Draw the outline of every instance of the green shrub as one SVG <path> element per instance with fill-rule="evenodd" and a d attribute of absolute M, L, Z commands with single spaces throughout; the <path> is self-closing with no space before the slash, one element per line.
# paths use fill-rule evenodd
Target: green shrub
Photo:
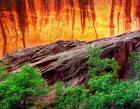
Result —
<path fill-rule="evenodd" d="M 115 79 L 112 74 L 105 74 L 101 76 L 95 76 L 90 79 L 88 83 L 90 87 L 90 90 L 94 92 L 94 91 L 98 91 L 103 92 L 104 91 L 105 92 L 109 90 L 111 88 L 115 81 Z"/>
<path fill-rule="evenodd" d="M 7 77 L 8 76 L 7 69 L 6 62 L 0 62 L 0 81 L 1 81 Z"/>
<path fill-rule="evenodd" d="M 56 107 L 58 109 L 85 109 L 89 106 L 87 105 L 88 103 L 88 90 L 83 88 L 82 86 L 70 86 L 72 87 L 64 88 L 63 87 L 63 93 L 62 90 L 61 88 L 60 90 L 57 89 L 57 94 L 56 98 L 57 96 Z M 59 90 L 60 91 L 61 90 L 61 94 L 60 94 Z"/>
<path fill-rule="evenodd" d="M 139 101 L 140 97 L 139 94 L 140 88 L 140 84 L 139 82 L 131 81 L 127 81 L 119 80 L 115 79 L 117 75 L 118 69 L 119 68 L 115 60 L 116 59 L 101 59 L 99 56 L 100 51 L 97 49 L 94 48 L 90 49 L 90 53 L 89 64 L 93 66 L 90 68 L 90 72 L 92 77 L 89 81 L 88 83 L 90 87 L 90 92 L 94 93 L 94 95 L 91 95 L 89 98 L 89 108 L 92 109 L 130 109 L 134 109 L 139 106 L 140 103 L 139 103 L 135 101 Z M 98 56 L 97 54 L 98 52 Z"/>
<path fill-rule="evenodd" d="M 24 65 L 20 71 L 9 75 L 6 79 L 0 82 L 0 109 L 11 109 L 26 108 L 28 104 L 29 105 L 33 105 L 30 102 L 31 99 L 29 98 L 39 95 L 44 95 L 48 94 L 47 84 L 45 80 L 43 79 L 42 78 L 39 72 L 36 68 L 30 67 L 28 66 L 30 65 Z M 30 99 L 29 101 L 27 100 Z"/>
<path fill-rule="evenodd" d="M 130 59 L 132 66 L 135 70 L 137 74 L 136 75 L 135 81 L 136 80 L 140 81 L 140 53 L 134 51 L 134 52 L 131 53 L 130 58 Z M 131 72 L 130 71 L 130 73 L 131 73 Z"/>
<path fill-rule="evenodd" d="M 116 81 L 115 83 L 111 85 L 107 83 L 102 83 L 105 85 L 98 86 L 99 89 L 95 91 L 95 92 L 94 96 L 90 96 L 89 99 L 89 105 L 90 109 L 140 109 L 135 107 L 137 106 L 136 105 L 138 106 L 136 107 L 140 106 L 140 102 L 136 104 L 135 104 L 133 103 L 140 99 L 139 93 L 140 89 L 140 87 L 139 83 L 137 84 L 132 82 L 124 81 Z M 103 88 L 104 88 L 104 90 L 100 90 Z M 107 86 L 108 85 L 110 86 Z"/>
<path fill-rule="evenodd" d="M 134 67 L 138 70 L 137 73 L 136 80 L 140 81 L 140 64 L 138 64 Z"/>
<path fill-rule="evenodd" d="M 102 51 L 98 48 L 94 48 L 90 47 L 89 50 L 89 55 L 90 53 L 88 62 L 91 66 L 89 69 L 89 71 L 92 77 L 100 75 L 104 74 L 103 75 L 106 73 L 110 73 L 115 75 L 113 76 L 117 76 L 119 66 L 118 65 L 114 58 L 112 59 L 105 58 L 103 59 L 100 58 L 100 51 Z"/>

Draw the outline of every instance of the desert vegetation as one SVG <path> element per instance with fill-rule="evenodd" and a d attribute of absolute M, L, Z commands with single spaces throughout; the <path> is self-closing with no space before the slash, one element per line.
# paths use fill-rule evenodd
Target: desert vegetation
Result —
<path fill-rule="evenodd" d="M 34 104 L 37 98 L 38 100 L 40 95 L 47 95 L 49 91 L 49 89 L 47 87 L 47 83 L 41 76 L 39 72 L 36 68 L 29 67 L 29 65 L 24 65 L 20 71 L 15 73 L 8 74 L 6 71 L 6 66 L 2 63 L 3 66 L 0 67 L 0 102 L 0 109 L 25 109 L 34 105 L 36 104 Z"/>

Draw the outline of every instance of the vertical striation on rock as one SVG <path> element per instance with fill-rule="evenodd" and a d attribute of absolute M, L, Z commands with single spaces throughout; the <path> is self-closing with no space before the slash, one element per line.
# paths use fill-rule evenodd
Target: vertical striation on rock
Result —
<path fill-rule="evenodd" d="M 110 36 L 111 35 L 117 35 L 126 32 L 139 29 L 140 27 L 140 13 L 139 15 L 140 0 L 106 0 L 102 1 L 96 0 L 0 0 L 0 13 L 1 19 L 0 34 L 0 38 L 4 38 L 7 38 L 7 42 L 3 39 L 3 42 L 0 42 L 0 46 L 1 52 L 5 53 L 10 51 L 17 50 L 18 48 L 33 47 L 31 46 L 41 45 L 63 39 L 64 40 L 77 40 L 88 41 Z M 4 51 L 7 45 L 7 50 L 2 52 L 2 48 Z"/>
<path fill-rule="evenodd" d="M 25 32 L 28 27 L 28 20 L 27 11 L 27 7 L 26 3 L 27 5 L 27 0 L 15 0 L 16 8 L 16 10 L 18 18 L 18 23 L 20 30 L 22 34 L 22 43 L 24 48 L 26 48 L 26 43 L 25 36 L 26 38 L 25 33 Z"/>

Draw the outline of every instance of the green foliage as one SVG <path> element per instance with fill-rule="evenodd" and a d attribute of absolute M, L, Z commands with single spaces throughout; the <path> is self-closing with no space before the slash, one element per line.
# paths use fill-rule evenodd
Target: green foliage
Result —
<path fill-rule="evenodd" d="M 90 64 L 90 68 L 89 71 L 91 75 L 91 77 L 88 83 L 88 87 L 86 88 L 82 86 L 78 85 L 76 86 L 72 86 L 65 88 L 63 87 L 62 83 L 58 83 L 57 86 L 57 92 L 60 93 L 56 95 L 57 102 L 56 103 L 56 108 L 59 109 L 139 109 L 140 105 L 140 82 L 138 81 L 126 81 L 115 79 L 117 78 L 118 70 L 118 65 L 114 58 L 112 59 L 106 59 L 108 58 L 102 59 L 100 57 L 100 50 L 97 48 L 90 48 L 90 56 L 88 62 Z"/>
<path fill-rule="evenodd" d="M 58 82 L 54 85 L 57 90 L 58 93 L 64 92 L 62 91 L 64 90 L 63 83 L 60 81 Z"/>
<path fill-rule="evenodd" d="M 56 105 L 57 107 L 55 108 L 60 109 L 85 109 L 87 108 L 88 98 L 88 90 L 83 88 L 82 86 L 70 86 L 72 87 L 64 88 L 62 93 L 60 94 L 62 95 L 58 95 L 57 93 L 57 98 Z M 59 90 L 58 91 L 59 93 Z"/>
<path fill-rule="evenodd" d="M 137 75 L 136 80 L 140 81 L 140 64 L 138 64 L 134 67 L 137 69 Z"/>
<path fill-rule="evenodd" d="M 94 48 L 90 47 L 89 50 L 90 56 L 88 62 L 91 66 L 89 70 L 90 73 L 92 77 L 100 75 L 104 74 L 103 75 L 106 73 L 110 73 L 115 75 L 113 76 L 116 76 L 118 71 L 119 66 L 118 65 L 114 58 L 112 59 L 105 58 L 103 59 L 100 58 L 100 51 L 102 51 L 98 48 Z"/>
<path fill-rule="evenodd" d="M 140 81 L 140 53 L 136 52 L 132 52 L 130 58 L 131 61 L 133 66 L 137 73 L 136 80 Z"/>
<path fill-rule="evenodd" d="M 115 79 L 112 74 L 105 74 L 101 76 L 95 76 L 90 79 L 88 83 L 90 87 L 90 90 L 94 92 L 94 91 L 103 92 L 101 91 L 108 92 L 110 88 L 111 88 L 115 81 Z"/>
<path fill-rule="evenodd" d="M 124 108 L 129 109 L 140 109 L 135 107 L 137 107 L 140 106 L 140 104 L 138 101 L 137 104 L 132 104 L 135 102 L 140 99 L 139 93 L 140 89 L 140 85 L 139 83 L 137 84 L 132 82 L 117 80 L 119 81 L 117 81 L 113 84 L 111 85 L 107 83 L 103 83 L 105 84 L 97 87 L 100 88 L 96 90 L 94 96 L 90 96 L 89 99 L 89 105 L 90 109 L 126 109 Z M 107 86 L 108 85 L 110 86 Z"/>
<path fill-rule="evenodd" d="M 6 76 L 7 78 L 8 74 L 6 70 L 7 69 L 6 62 L 0 62 L 0 80 L 1 82 L 4 78 L 5 79 Z"/>
<path fill-rule="evenodd" d="M 89 64 L 94 65 L 92 66 L 94 67 L 90 68 L 90 72 L 92 76 L 92 77 L 89 81 L 90 91 L 95 93 L 94 94 L 94 95 L 89 97 L 89 108 L 92 109 L 126 109 L 124 108 L 131 109 L 139 109 L 136 107 L 138 107 L 140 103 L 136 102 L 138 103 L 134 105 L 134 101 L 135 102 L 140 99 L 139 93 L 140 89 L 140 82 L 136 83 L 137 82 L 119 80 L 115 79 L 117 74 L 118 68 L 119 68 L 115 60 L 116 59 L 101 59 L 97 53 L 99 53 L 99 50 L 94 48 L 95 49 L 90 49 L 90 53 Z M 108 70 L 109 69 L 111 70 Z"/>
<path fill-rule="evenodd" d="M 45 80 L 43 80 L 39 72 L 36 68 L 33 68 L 28 65 L 24 65 L 20 71 L 9 75 L 6 79 L 0 82 L 0 109 L 8 109 L 17 108 L 21 108 L 25 107 L 26 104 L 30 104 L 28 100 L 30 97 L 40 95 L 44 95 L 48 94 L 47 84 Z"/>

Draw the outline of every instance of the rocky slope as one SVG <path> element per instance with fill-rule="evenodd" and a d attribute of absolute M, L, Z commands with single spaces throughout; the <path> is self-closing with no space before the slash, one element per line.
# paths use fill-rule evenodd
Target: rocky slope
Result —
<path fill-rule="evenodd" d="M 6 55 L 0 60 L 3 61 L 7 61 L 8 67 L 8 71 L 15 71 L 19 69 L 25 62 L 29 62 L 30 66 L 35 66 L 39 68 L 41 72 L 43 77 L 48 80 L 49 84 L 55 83 L 56 81 L 61 80 L 67 85 L 75 84 L 80 83 L 85 83 L 88 79 L 88 67 L 87 60 L 89 55 L 88 50 L 88 46 L 94 46 L 99 47 L 102 49 L 101 56 L 102 58 L 106 57 L 110 58 L 115 57 L 120 67 L 119 72 L 119 78 L 125 78 L 127 74 L 127 72 L 129 68 L 129 56 L 132 51 L 136 49 L 140 46 L 140 31 L 136 31 L 134 32 L 126 33 L 115 37 L 102 39 L 86 43 L 87 42 L 73 41 L 59 41 L 55 43 L 48 45 L 40 46 L 32 48 L 19 50 L 18 52 L 13 52 Z"/>

